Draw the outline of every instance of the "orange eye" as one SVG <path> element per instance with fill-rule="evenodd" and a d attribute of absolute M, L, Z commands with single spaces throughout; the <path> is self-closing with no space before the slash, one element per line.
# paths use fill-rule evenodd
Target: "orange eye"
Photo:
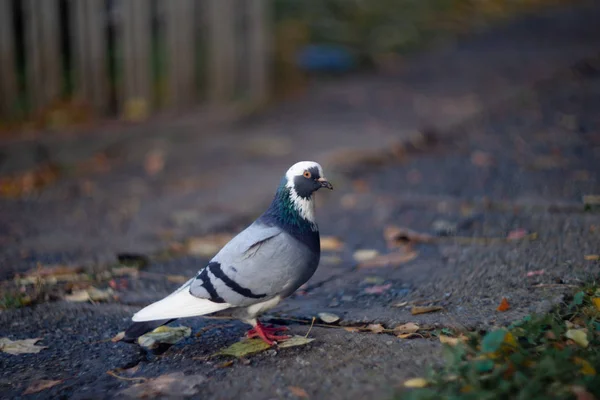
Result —
<path fill-rule="evenodd" d="M 305 171 L 303 174 L 304 177 L 307 178 L 311 178 L 311 174 L 310 171 Z"/>

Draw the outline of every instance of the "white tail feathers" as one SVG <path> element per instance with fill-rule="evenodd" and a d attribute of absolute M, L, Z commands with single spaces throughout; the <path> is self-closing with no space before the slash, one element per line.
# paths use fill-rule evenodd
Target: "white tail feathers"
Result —
<path fill-rule="evenodd" d="M 154 320 L 191 317 L 205 315 L 226 309 L 232 307 L 229 303 L 216 303 L 209 300 L 196 297 L 190 294 L 189 290 L 183 290 L 189 286 L 189 281 L 173 293 L 161 300 L 151 304 L 136 313 L 131 319 L 135 322 L 150 321 Z"/>

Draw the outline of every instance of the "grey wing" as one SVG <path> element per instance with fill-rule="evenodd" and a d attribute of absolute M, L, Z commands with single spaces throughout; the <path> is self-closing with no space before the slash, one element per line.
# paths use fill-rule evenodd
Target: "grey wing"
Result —
<path fill-rule="evenodd" d="M 290 294 L 312 275 L 318 261 L 305 246 L 277 227 L 271 227 L 255 222 L 228 243 L 199 273 L 190 286 L 190 293 L 197 297 L 209 299 L 214 302 L 225 302 L 235 306 L 245 306 L 265 301 L 278 295 L 284 297 Z"/>

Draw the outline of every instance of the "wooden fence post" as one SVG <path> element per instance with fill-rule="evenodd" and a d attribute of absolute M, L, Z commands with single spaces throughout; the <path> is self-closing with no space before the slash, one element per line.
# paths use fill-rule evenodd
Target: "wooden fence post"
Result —
<path fill-rule="evenodd" d="M 168 105 L 175 107 L 190 106 L 195 99 L 195 78 L 194 74 L 195 52 L 194 23 L 194 0 L 170 0 L 165 5 L 165 27 L 167 52 L 168 86 Z"/>
<path fill-rule="evenodd" d="M 58 1 L 54 0 L 24 0 L 25 22 L 25 33 L 26 59 L 28 83 L 27 88 L 31 110 L 35 113 L 51 102 L 58 99 L 61 93 L 62 74 L 61 65 L 59 14 Z"/>
<path fill-rule="evenodd" d="M 107 43 L 106 30 L 107 18 L 104 0 L 70 0 L 72 49 L 75 71 L 75 92 L 78 99 L 89 101 L 96 112 L 102 115 L 107 113 L 109 98 L 107 67 Z"/>
<path fill-rule="evenodd" d="M 15 117 L 14 112 L 18 94 L 16 76 L 15 50 L 13 16 L 11 4 L 11 0 L 0 0 L 0 119 L 4 119 L 9 120 Z"/>
<path fill-rule="evenodd" d="M 250 59 L 248 67 L 249 69 L 249 82 L 250 96 L 253 101 L 260 104 L 267 100 L 269 93 L 269 78 L 271 54 L 271 48 L 269 38 L 270 25 L 269 0 L 250 0 L 249 17 L 249 51 Z"/>
<path fill-rule="evenodd" d="M 121 113 L 130 108 L 136 108 L 138 113 L 144 114 L 149 110 L 151 102 L 151 65 L 150 54 L 151 32 L 150 9 L 148 0 L 121 0 L 122 11 L 119 23 L 120 38 L 122 42 L 121 62 L 119 67 L 123 68 L 123 82 L 120 109 Z"/>
<path fill-rule="evenodd" d="M 232 100 L 235 88 L 235 25 L 233 0 L 208 0 L 208 49 L 209 66 L 208 70 L 209 100 L 214 103 L 222 103 Z"/>

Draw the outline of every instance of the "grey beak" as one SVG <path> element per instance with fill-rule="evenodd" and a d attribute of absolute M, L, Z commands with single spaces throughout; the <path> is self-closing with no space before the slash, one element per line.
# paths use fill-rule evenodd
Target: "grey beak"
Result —
<path fill-rule="evenodd" d="M 332 190 L 333 190 L 333 187 L 331 183 L 324 178 L 320 178 L 316 180 L 320 183 L 320 184 L 322 188 L 326 188 Z"/>

